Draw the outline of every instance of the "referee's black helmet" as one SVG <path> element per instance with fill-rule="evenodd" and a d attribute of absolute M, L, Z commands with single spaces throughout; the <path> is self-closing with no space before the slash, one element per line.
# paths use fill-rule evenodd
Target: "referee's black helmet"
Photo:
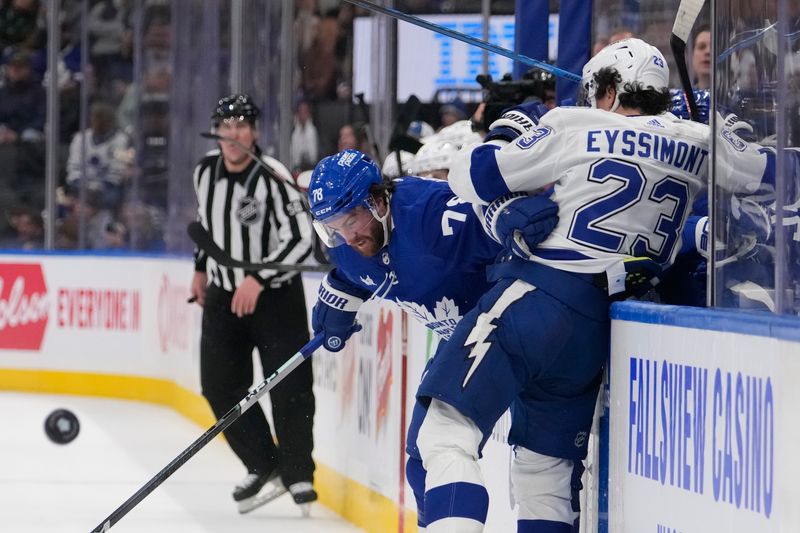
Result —
<path fill-rule="evenodd" d="M 255 104 L 250 96 L 246 94 L 231 94 L 220 99 L 217 104 L 211 116 L 213 123 L 217 125 L 224 120 L 229 119 L 246 120 L 252 124 L 255 124 L 256 120 L 260 113 L 260 109 Z"/>

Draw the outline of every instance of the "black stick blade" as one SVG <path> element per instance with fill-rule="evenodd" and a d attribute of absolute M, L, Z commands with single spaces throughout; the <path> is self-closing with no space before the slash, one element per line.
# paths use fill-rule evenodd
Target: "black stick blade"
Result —
<path fill-rule="evenodd" d="M 678 70 L 684 95 L 688 105 L 690 117 L 693 121 L 699 121 L 699 114 L 690 79 L 685 55 L 686 47 L 686 42 L 682 40 L 678 36 L 673 33 L 670 39 L 670 45 Z"/>

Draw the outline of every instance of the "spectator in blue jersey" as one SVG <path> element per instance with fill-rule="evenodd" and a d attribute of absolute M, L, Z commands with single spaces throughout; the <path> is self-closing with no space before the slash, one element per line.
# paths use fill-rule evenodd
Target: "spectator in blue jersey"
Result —
<path fill-rule="evenodd" d="M 4 83 L 0 87 L 0 166 L 6 174 L 5 185 L 12 187 L 17 202 L 39 207 L 44 205 L 44 152 L 45 92 L 41 84 L 33 75 L 31 64 L 31 56 L 29 52 L 18 50 L 11 55 L 5 65 Z"/>
<path fill-rule="evenodd" d="M 318 301 L 312 312 L 312 327 L 316 333 L 324 332 L 326 349 L 335 352 L 341 350 L 347 340 L 357 329 L 356 314 L 362 303 L 371 298 L 384 298 L 395 302 L 445 341 L 451 336 L 457 324 L 489 287 L 485 272 L 502 248 L 485 233 L 480 219 L 469 204 L 455 197 L 444 181 L 405 177 L 393 180 L 385 179 L 375 163 L 366 154 L 348 149 L 322 160 L 315 168 L 309 186 L 309 199 L 315 227 L 330 251 L 330 257 L 336 268 L 326 275 L 320 287 Z M 416 435 L 425 413 L 423 404 L 416 404 L 408 433 L 407 478 L 416 498 L 418 509 L 418 524 L 421 530 L 429 523 L 428 513 L 424 498 L 425 474 L 416 443 Z M 526 216 L 525 238 L 532 247 L 547 235 L 557 221 L 555 205 L 544 196 L 535 196 L 518 203 L 516 216 Z"/>
<path fill-rule="evenodd" d="M 545 187 L 553 186 L 552 200 L 558 204 L 560 219 L 553 232 L 524 259 L 516 257 L 489 267 L 489 278 L 497 282 L 459 324 L 425 373 L 416 398 L 429 407 L 416 439 L 426 473 L 425 498 L 429 533 L 482 532 L 489 498 L 476 460 L 498 417 L 510 406 L 514 422 L 508 438 L 516 450 L 512 466 L 512 492 L 519 505 L 518 531 L 528 533 L 566 533 L 572 530 L 578 511 L 573 507 L 604 363 L 607 359 L 610 333 L 609 302 L 624 289 L 628 266 L 641 257 L 663 269 L 670 265 L 680 249 L 680 236 L 690 205 L 707 183 L 709 130 L 705 125 L 682 121 L 666 112 L 670 105 L 668 65 L 660 51 L 639 39 L 626 39 L 607 46 L 584 66 L 582 85 L 589 108 L 558 108 L 549 112 L 534 126 L 513 120 L 491 127 L 484 143 L 457 154 L 447 182 L 460 198 L 486 207 L 485 224 L 502 243 L 524 226 L 509 222 L 517 205 Z M 760 176 L 728 170 L 726 180 L 731 190 L 746 190 Z M 723 143 L 763 160 L 762 156 L 723 130 Z"/>
<path fill-rule="evenodd" d="M 45 92 L 41 84 L 33 75 L 30 52 L 20 50 L 12 54 L 5 65 L 5 82 L 0 89 L 0 144 L 23 142 L 37 142 L 42 140 L 45 120 Z"/>

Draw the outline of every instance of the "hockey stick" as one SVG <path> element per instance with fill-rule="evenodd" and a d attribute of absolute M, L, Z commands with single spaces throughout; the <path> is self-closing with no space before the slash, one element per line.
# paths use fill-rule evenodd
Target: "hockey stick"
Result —
<path fill-rule="evenodd" d="M 577 82 L 581 82 L 581 76 L 549 64 L 512 51 L 493 44 L 467 35 L 427 21 L 415 16 L 406 14 L 394 9 L 382 7 L 365 0 L 344 0 L 352 4 L 365 9 L 401 20 L 466 43 L 503 56 L 530 66 L 538 68 L 551 74 Z"/>
<path fill-rule="evenodd" d="M 211 236 L 202 225 L 199 221 L 192 221 L 187 228 L 187 232 L 194 243 L 210 257 L 215 260 L 218 264 L 226 267 L 239 268 L 247 270 L 257 270 L 270 269 L 280 271 L 321 272 L 327 272 L 333 268 L 329 265 L 304 265 L 270 262 L 247 262 L 235 259 L 231 257 L 216 244 Z"/>
<path fill-rule="evenodd" d="M 416 119 L 421 103 L 419 99 L 416 95 L 412 94 L 405 103 L 398 114 L 389 143 L 389 151 L 395 151 L 398 158 L 398 168 L 402 170 L 399 152 L 401 150 L 416 154 L 423 144 L 416 139 L 408 135 L 408 129 L 412 121 Z"/>
<path fill-rule="evenodd" d="M 310 357 L 313 352 L 322 345 L 324 334 L 320 333 L 313 338 L 273 373 L 254 388 L 236 405 L 226 413 L 210 428 L 197 439 L 120 506 L 101 522 L 97 527 L 93 529 L 91 533 L 102 533 L 107 531 L 162 483 L 168 478 L 209 442 L 233 423 L 265 394 L 271 390 L 306 359 Z"/>
<path fill-rule="evenodd" d="M 673 27 L 670 39 L 670 45 L 678 70 L 682 86 L 689 109 L 691 119 L 699 122 L 699 113 L 694 95 L 686 61 L 686 45 L 693 27 L 705 0 L 681 0 Z"/>
<path fill-rule="evenodd" d="M 223 142 L 231 143 L 244 152 L 249 156 L 270 175 L 274 178 L 285 183 L 300 194 L 305 205 L 306 192 L 301 189 L 296 183 L 282 177 L 260 157 L 250 149 L 235 139 L 225 137 L 215 133 L 209 132 L 201 132 L 200 136 L 205 138 Z"/>
<path fill-rule="evenodd" d="M 383 159 L 380 152 L 379 147 L 374 137 L 370 122 L 369 109 L 364 99 L 364 92 L 353 95 L 362 116 L 364 128 L 364 132 L 367 141 L 371 148 L 374 151 L 373 158 L 380 169 L 383 165 Z"/>

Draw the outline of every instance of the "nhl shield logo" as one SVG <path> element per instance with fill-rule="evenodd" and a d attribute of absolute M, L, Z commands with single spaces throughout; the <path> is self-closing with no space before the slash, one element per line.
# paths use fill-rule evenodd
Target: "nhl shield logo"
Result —
<path fill-rule="evenodd" d="M 247 196 L 242 198 L 238 201 L 238 208 L 236 214 L 238 221 L 244 225 L 252 225 L 260 221 L 262 217 L 262 211 L 260 202 L 252 197 Z"/>

